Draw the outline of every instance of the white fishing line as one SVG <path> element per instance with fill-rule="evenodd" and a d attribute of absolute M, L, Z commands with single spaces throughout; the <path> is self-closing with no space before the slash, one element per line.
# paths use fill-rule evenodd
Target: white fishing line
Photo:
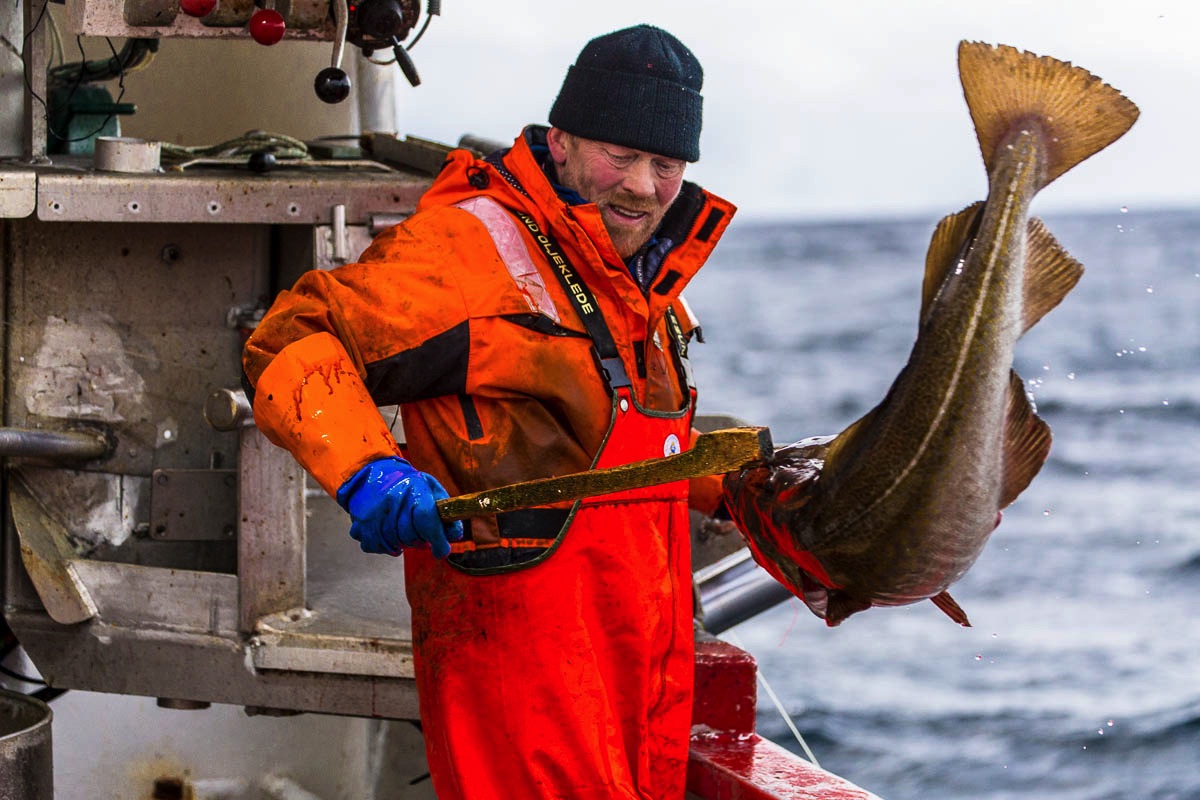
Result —
<path fill-rule="evenodd" d="M 795 724 L 793 720 L 768 682 L 760 668 L 756 666 L 756 673 L 757 679 L 788 728 L 803 750 L 810 762 L 820 769 L 820 764 Z M 740 639 L 734 631 L 726 631 L 723 635 L 736 647 L 749 652 Z"/>

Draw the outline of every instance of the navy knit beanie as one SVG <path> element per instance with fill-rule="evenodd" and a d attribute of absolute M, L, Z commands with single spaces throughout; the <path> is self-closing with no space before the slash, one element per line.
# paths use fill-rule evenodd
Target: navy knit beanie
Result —
<path fill-rule="evenodd" d="M 569 70 L 548 118 L 551 125 L 577 136 L 611 143 L 690 162 L 698 161 L 702 113 L 702 67 L 691 51 L 669 32 L 644 24 L 600 36 L 587 43 Z"/>

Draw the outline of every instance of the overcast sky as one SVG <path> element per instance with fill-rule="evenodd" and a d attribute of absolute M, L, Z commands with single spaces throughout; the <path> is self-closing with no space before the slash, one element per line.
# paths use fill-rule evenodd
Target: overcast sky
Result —
<path fill-rule="evenodd" d="M 689 169 L 689 177 L 736 203 L 747 218 L 941 214 L 955 211 L 986 193 L 986 178 L 956 72 L 956 47 L 960 38 L 1008 44 L 1082 65 L 1137 102 L 1143 115 L 1128 135 L 1048 188 L 1036 202 L 1035 211 L 1200 205 L 1200 3 L 1195 0 L 1044 0 L 888 2 L 881 0 L 761 0 L 753 3 L 701 0 L 618 0 L 548 3 L 543 0 L 444 0 L 443 11 L 412 53 L 424 82 L 418 89 L 400 88 L 400 132 L 453 142 L 464 131 L 509 140 L 526 122 L 544 123 L 567 66 L 590 37 L 643 21 L 671 30 L 695 52 L 705 68 L 705 119 L 700 162 Z"/>

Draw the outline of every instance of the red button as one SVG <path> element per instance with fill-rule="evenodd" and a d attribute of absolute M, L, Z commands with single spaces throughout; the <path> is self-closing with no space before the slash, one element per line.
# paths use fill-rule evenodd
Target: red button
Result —
<path fill-rule="evenodd" d="M 187 15 L 197 18 L 206 16 L 212 12 L 216 6 L 217 0 L 180 0 L 180 9 Z"/>
<path fill-rule="evenodd" d="M 285 33 L 286 27 L 284 19 L 280 13 L 273 9 L 259 9 L 254 13 L 249 22 L 249 30 L 252 38 L 261 45 L 274 45 L 282 39 Z"/>

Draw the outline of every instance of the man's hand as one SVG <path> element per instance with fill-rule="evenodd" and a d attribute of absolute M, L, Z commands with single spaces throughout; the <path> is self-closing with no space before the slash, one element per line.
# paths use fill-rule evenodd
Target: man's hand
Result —
<path fill-rule="evenodd" d="M 436 507 L 437 501 L 448 497 L 447 492 L 435 478 L 418 470 L 405 460 L 397 457 L 385 457 L 369 463 L 343 484 L 337 492 L 337 501 L 352 517 L 350 533 L 364 552 L 400 555 L 403 547 L 430 547 L 435 558 L 444 558 L 450 553 L 450 541 L 460 541 L 464 535 L 462 522 L 442 522 Z"/>

